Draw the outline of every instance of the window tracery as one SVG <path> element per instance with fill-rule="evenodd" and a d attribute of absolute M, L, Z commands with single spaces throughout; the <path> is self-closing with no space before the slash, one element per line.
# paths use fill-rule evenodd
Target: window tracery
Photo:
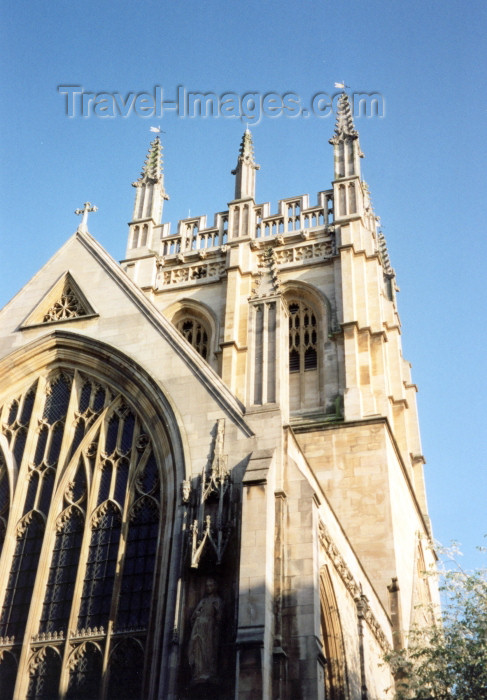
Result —
<path fill-rule="evenodd" d="M 87 312 L 82 302 L 74 290 L 67 284 L 60 297 L 49 309 L 44 315 L 43 320 L 44 323 L 78 317 L 87 315 Z"/>
<path fill-rule="evenodd" d="M 320 330 L 318 316 L 315 308 L 307 298 L 291 293 L 286 296 L 289 330 L 289 395 L 291 411 L 315 409 L 323 405 L 323 388 L 320 376 L 320 367 L 322 360 L 319 350 L 320 346 Z"/>
<path fill-rule="evenodd" d="M 67 700 L 90 700 L 99 697 L 103 661 L 102 656 L 102 652 L 98 644 L 87 642 L 76 649 L 71 658 L 69 664 L 70 670 Z"/>
<path fill-rule="evenodd" d="M 123 641 L 117 645 L 111 655 L 109 665 L 109 680 L 108 685 L 107 700 L 129 700 L 140 697 L 142 682 L 143 654 L 143 649 L 141 645 L 137 640 L 129 638 Z"/>
<path fill-rule="evenodd" d="M 151 440 L 139 415 L 128 405 L 124 396 L 84 373 L 64 369 L 44 377 L 0 409 L 0 425 L 13 456 L 17 474 L 16 512 L 23 513 L 17 523 L 7 521 L 10 509 L 10 485 L 5 455 L 0 448 L 0 545 L 8 527 L 12 533 L 7 554 L 8 575 L 0 591 L 0 638 L 9 647 L 0 654 L 0 675 L 3 698 L 13 697 L 17 671 L 16 653 L 20 654 L 25 671 L 23 696 L 38 700 L 59 695 L 61 679 L 69 677 L 66 698 L 101 698 L 100 676 L 105 645 L 115 667 L 127 649 L 132 649 L 139 678 L 136 695 L 122 694 L 113 674 L 103 696 L 140 698 L 158 550 L 161 510 L 161 479 Z M 133 628 L 137 628 L 136 647 L 123 646 L 124 640 L 133 640 Z M 111 614 L 115 615 L 116 639 L 107 625 Z M 47 566 L 39 566 L 41 550 L 48 556 Z M 74 651 L 64 663 L 65 647 L 74 645 Z M 117 655 L 109 650 L 117 639 Z M 89 638 L 80 646 L 79 639 Z"/>
<path fill-rule="evenodd" d="M 82 540 L 84 527 L 84 519 L 82 511 L 78 507 L 71 506 L 67 511 L 63 512 L 58 521 L 56 535 L 50 567 L 39 628 L 39 633 L 57 632 L 61 631 L 65 633 L 67 630 Z"/>
<path fill-rule="evenodd" d="M 30 671 L 29 686 L 27 694 L 27 700 L 51 700 L 58 696 L 58 688 L 61 669 L 61 658 L 59 652 L 50 645 L 39 650 L 34 656 L 30 665 Z"/>
<path fill-rule="evenodd" d="M 3 700 L 12 700 L 14 691 L 16 675 L 17 675 L 17 659 L 13 653 L 7 650 L 0 650 L 0 687 L 2 691 L 2 696 Z"/>
<path fill-rule="evenodd" d="M 41 515 L 36 511 L 32 511 L 22 519 L 17 530 L 17 537 L 11 569 L 7 584 L 4 602 L 0 618 L 0 637 L 14 637 L 16 642 L 21 642 L 24 634 L 35 577 L 37 571 L 44 532 L 44 521 Z"/>
<path fill-rule="evenodd" d="M 289 319 L 289 372 L 300 372 L 317 368 L 317 321 L 314 312 L 303 301 L 297 300 L 293 300 L 288 303 Z"/>
<path fill-rule="evenodd" d="M 176 324 L 177 329 L 181 332 L 186 339 L 205 360 L 208 359 L 209 341 L 209 333 L 203 324 L 198 319 L 190 317 L 185 317 Z"/>

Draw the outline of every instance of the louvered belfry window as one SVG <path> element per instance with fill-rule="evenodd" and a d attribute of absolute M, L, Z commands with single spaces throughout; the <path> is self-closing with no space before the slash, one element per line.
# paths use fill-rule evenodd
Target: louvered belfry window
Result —
<path fill-rule="evenodd" d="M 289 370 L 291 373 L 317 369 L 317 323 L 315 314 L 303 301 L 297 300 L 289 301 L 288 307 L 289 315 Z"/>
<path fill-rule="evenodd" d="M 0 429 L 5 439 L 0 444 L 0 543 L 4 572 L 0 585 L 0 677 L 2 698 L 26 697 L 30 700 L 59 697 L 104 700 L 111 698 L 136 700 L 143 697 L 144 664 L 150 656 L 148 630 L 154 603 L 154 585 L 161 525 L 162 480 L 159 466 L 144 419 L 123 395 L 111 385 L 78 370 L 62 369 L 42 376 L 0 407 Z M 15 497 L 11 485 L 16 482 Z"/>

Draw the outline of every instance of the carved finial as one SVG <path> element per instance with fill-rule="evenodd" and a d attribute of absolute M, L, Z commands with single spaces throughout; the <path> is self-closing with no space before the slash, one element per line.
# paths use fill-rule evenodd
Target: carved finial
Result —
<path fill-rule="evenodd" d="M 149 148 L 139 179 L 131 184 L 135 187 L 139 187 L 143 184 L 152 183 L 162 183 L 163 177 L 163 154 L 162 156 L 163 146 L 159 134 L 150 144 Z"/>
<path fill-rule="evenodd" d="M 82 220 L 77 230 L 87 232 L 88 230 L 87 225 L 88 213 L 93 212 L 97 212 L 98 208 L 89 202 L 85 202 L 82 209 L 76 209 L 74 213 L 77 215 L 82 215 Z"/>
<path fill-rule="evenodd" d="M 280 279 L 273 247 L 267 246 L 260 257 L 257 276 L 255 280 L 255 286 L 252 290 L 250 299 L 263 298 L 281 293 L 281 283 Z"/>
<path fill-rule="evenodd" d="M 240 145 L 239 156 L 239 161 L 241 157 L 242 159 L 255 165 L 254 160 L 254 152 L 252 136 L 250 131 L 248 127 L 247 127 L 243 135 L 242 140 Z M 255 166 L 258 168 L 260 166 Z"/>
<path fill-rule="evenodd" d="M 354 126 L 351 107 L 348 96 L 344 91 L 339 97 L 337 113 L 334 136 L 328 141 L 334 145 L 346 137 L 354 139 L 358 138 L 358 133 Z"/>
<path fill-rule="evenodd" d="M 162 145 L 159 135 L 151 143 L 146 160 L 145 161 L 141 175 L 141 178 L 156 181 L 161 180 L 163 166 L 162 151 Z"/>
<path fill-rule="evenodd" d="M 260 166 L 255 163 L 254 158 L 254 150 L 251 132 L 247 127 L 243 135 L 240 146 L 238 159 L 236 168 L 231 171 L 232 175 L 236 175 L 235 190 L 235 199 L 240 199 L 246 197 L 255 197 L 255 171 L 260 169 Z"/>

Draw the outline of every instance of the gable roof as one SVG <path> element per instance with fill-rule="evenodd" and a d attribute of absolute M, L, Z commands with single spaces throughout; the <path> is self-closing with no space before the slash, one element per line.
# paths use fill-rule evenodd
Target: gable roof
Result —
<path fill-rule="evenodd" d="M 18 334 L 47 331 L 51 332 L 56 324 L 66 319 L 56 319 L 52 322 L 39 321 L 42 311 L 67 280 L 74 281 L 74 272 L 62 266 L 75 259 L 77 248 L 81 247 L 123 294 L 125 298 L 178 356 L 196 379 L 248 437 L 254 434 L 243 418 L 245 411 L 243 404 L 235 397 L 217 374 L 187 341 L 172 324 L 153 304 L 95 239 L 86 231 L 78 230 L 0 312 L 0 323 L 4 336 L 0 341 L 0 358 L 20 346 Z M 77 331 L 76 325 L 85 332 L 87 320 L 103 316 L 103 310 L 87 301 L 94 295 L 83 288 L 83 281 L 78 278 L 76 292 L 86 305 L 87 313 L 71 318 L 72 330 Z"/>

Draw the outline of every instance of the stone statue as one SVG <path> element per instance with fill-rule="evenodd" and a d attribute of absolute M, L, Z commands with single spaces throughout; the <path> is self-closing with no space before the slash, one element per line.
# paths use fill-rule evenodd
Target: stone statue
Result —
<path fill-rule="evenodd" d="M 196 607 L 191 617 L 191 633 L 188 650 L 188 658 L 190 666 L 192 682 L 199 683 L 217 681 L 218 656 L 223 607 L 223 601 L 217 594 L 217 584 L 213 578 L 208 578 L 206 582 L 206 593 Z"/>

